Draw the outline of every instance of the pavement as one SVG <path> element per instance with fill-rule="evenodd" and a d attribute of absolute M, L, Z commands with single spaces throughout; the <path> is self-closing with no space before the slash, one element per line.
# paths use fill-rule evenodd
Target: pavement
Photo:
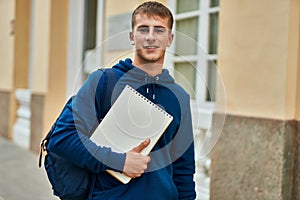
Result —
<path fill-rule="evenodd" d="M 38 154 L 32 152 L 0 136 L 0 200 L 58 200 L 59 198 L 55 197 L 52 192 L 51 186 L 49 182 L 44 168 L 38 168 Z"/>
<path fill-rule="evenodd" d="M 51 186 L 48 180 L 44 167 L 38 168 L 38 161 L 39 155 L 28 150 L 20 146 L 12 141 L 6 139 L 0 136 L 0 200 L 59 200 L 59 198 L 53 195 L 52 192 Z M 205 200 L 209 200 L 209 182 L 205 181 L 200 181 L 200 183 L 197 187 L 198 199 Z"/>

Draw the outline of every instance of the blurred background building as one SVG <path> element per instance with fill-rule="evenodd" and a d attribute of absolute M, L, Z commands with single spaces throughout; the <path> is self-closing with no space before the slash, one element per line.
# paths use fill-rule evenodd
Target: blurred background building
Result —
<path fill-rule="evenodd" d="M 196 177 L 198 199 L 228 200 L 237 199 L 282 199 L 300 199 L 300 165 L 299 161 L 300 127 L 300 69 L 299 65 L 300 53 L 300 0 L 160 0 L 173 11 L 175 19 L 174 29 L 175 37 L 173 45 L 167 52 L 165 64 L 175 78 L 191 94 L 195 139 L 197 170 Z M 34 152 L 38 151 L 41 138 L 45 135 L 58 115 L 67 99 L 75 93 L 91 71 L 101 67 L 110 67 L 121 58 L 132 57 L 133 50 L 129 43 L 130 20 L 132 10 L 144 0 L 0 0 L 0 135 Z"/>

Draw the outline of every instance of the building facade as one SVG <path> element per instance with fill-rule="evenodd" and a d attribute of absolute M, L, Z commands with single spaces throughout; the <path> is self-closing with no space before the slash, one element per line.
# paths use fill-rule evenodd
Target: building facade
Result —
<path fill-rule="evenodd" d="M 173 11 L 175 19 L 174 29 L 175 37 L 173 45 L 168 49 L 165 64 L 175 78 L 191 95 L 197 167 L 196 179 L 198 199 L 282 199 L 300 199 L 299 149 L 300 139 L 300 69 L 299 65 L 300 53 L 300 0 L 243 0 L 160 0 Z M 58 115 L 67 99 L 75 93 L 90 72 L 100 67 L 110 67 L 121 58 L 132 57 L 133 50 L 129 43 L 130 20 L 132 9 L 145 0 L 0 0 L 0 98 L 0 135 L 10 139 L 34 152 L 38 151 L 41 138 L 45 135 Z"/>

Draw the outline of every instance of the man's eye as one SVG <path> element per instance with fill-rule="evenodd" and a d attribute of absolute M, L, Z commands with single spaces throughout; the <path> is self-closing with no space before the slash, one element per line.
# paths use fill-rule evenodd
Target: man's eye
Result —
<path fill-rule="evenodd" d="M 145 28 L 147 27 L 143 28 L 139 28 L 138 31 L 142 33 L 148 33 L 149 32 L 149 28 Z"/>
<path fill-rule="evenodd" d="M 154 29 L 156 33 L 164 33 L 165 31 L 165 29 L 163 28 L 157 28 L 155 29 Z"/>

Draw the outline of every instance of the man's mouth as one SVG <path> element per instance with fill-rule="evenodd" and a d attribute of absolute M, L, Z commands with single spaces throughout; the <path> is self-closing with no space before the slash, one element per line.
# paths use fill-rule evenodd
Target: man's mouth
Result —
<path fill-rule="evenodd" d="M 160 47 L 156 46 L 144 46 L 145 49 L 158 49 Z"/>

